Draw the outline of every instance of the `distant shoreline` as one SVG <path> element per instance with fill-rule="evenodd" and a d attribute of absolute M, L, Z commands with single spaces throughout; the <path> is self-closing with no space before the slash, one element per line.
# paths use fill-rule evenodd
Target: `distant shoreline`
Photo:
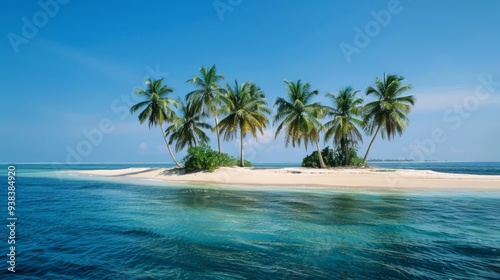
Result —
<path fill-rule="evenodd" d="M 134 179 L 141 179 L 190 184 L 201 184 L 217 186 L 276 187 L 292 187 L 304 189 L 316 188 L 327 189 L 335 189 L 344 188 L 376 190 L 500 190 L 500 175 L 476 175 L 445 173 L 423 170 L 368 168 L 352 168 L 314 169 L 298 167 L 292 168 L 257 168 L 223 167 L 212 173 L 206 172 L 183 174 L 180 170 L 172 168 L 132 168 L 108 170 L 85 170 L 63 171 L 72 176 L 86 176 L 108 178 L 119 180 Z"/>

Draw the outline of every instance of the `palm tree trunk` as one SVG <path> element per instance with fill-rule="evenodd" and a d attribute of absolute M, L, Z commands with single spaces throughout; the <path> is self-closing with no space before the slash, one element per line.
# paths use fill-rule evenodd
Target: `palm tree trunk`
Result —
<path fill-rule="evenodd" d="M 170 155 L 177 166 L 178 167 L 182 168 L 183 167 L 176 159 L 166 138 L 166 136 L 162 126 L 161 124 L 160 126 L 162 133 L 163 138 L 166 144 L 168 150 L 170 154 Z"/>
<path fill-rule="evenodd" d="M 221 153 L 222 153 L 221 149 L 220 134 L 220 133 L 218 125 L 218 116 L 216 115 L 214 116 L 215 120 L 215 128 L 217 137 L 218 145 L 218 152 Z"/>
<path fill-rule="evenodd" d="M 244 152 L 243 144 L 244 140 L 243 142 L 244 135 L 243 137 L 243 131 L 244 130 L 240 129 L 240 136 L 241 140 L 240 145 L 240 166 L 242 167 L 246 166 L 244 164 L 244 154 L 243 150 Z"/>
<path fill-rule="evenodd" d="M 368 147 L 364 157 L 363 160 L 363 164 L 366 165 L 366 162 L 368 154 L 373 143 L 380 129 L 380 126 L 378 126 L 376 131 Z"/>
<path fill-rule="evenodd" d="M 316 140 L 316 145 L 317 147 L 319 160 L 320 164 L 320 168 L 327 168 L 327 167 L 323 159 L 321 150 L 319 146 L 319 140 Z"/>
<path fill-rule="evenodd" d="M 346 138 L 341 138 L 341 148 L 344 153 L 344 166 L 347 166 L 349 163 L 349 158 L 347 142 L 345 139 Z"/>

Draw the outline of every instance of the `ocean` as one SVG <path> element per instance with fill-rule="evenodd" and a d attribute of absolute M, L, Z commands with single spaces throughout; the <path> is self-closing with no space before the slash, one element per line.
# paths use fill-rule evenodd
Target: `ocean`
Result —
<path fill-rule="evenodd" d="M 89 164 L 73 166 L 44 164 L 17 164 L 15 180 L 15 242 L 15 273 L 8 271 L 9 229 L 3 225 L 0 235 L 0 252 L 4 258 L 0 279 L 500 279 L 500 191 L 469 191 L 451 192 L 425 191 L 310 190 L 300 191 L 295 189 L 241 190 L 203 186 L 191 186 L 152 181 L 121 181 L 61 176 L 53 171 L 80 169 L 115 169 L 129 167 L 159 167 L 163 164 Z M 427 163 L 441 170 L 461 170 L 465 173 L 484 174 L 485 170 L 500 170 L 500 163 Z M 7 165 L 3 164 L 0 179 L 6 187 L 0 191 L 0 208 L 5 226 L 10 223 L 7 207 Z M 383 163 L 385 168 L 396 168 Z"/>
<path fill-rule="evenodd" d="M 430 161 L 426 162 L 399 161 L 373 161 L 367 163 L 371 166 L 386 168 L 405 169 L 426 170 L 430 170 L 438 172 L 451 173 L 465 174 L 482 175 L 500 175 L 500 162 L 450 162 L 446 161 L 438 162 Z"/>

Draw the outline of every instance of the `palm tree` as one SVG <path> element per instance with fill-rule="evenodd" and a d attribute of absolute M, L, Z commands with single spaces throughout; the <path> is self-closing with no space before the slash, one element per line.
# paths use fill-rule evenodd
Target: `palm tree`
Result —
<path fill-rule="evenodd" d="M 165 135 L 169 137 L 169 144 L 171 145 L 174 141 L 176 142 L 175 149 L 178 152 L 187 146 L 191 147 L 197 145 L 202 142 L 209 142 L 210 140 L 203 129 L 209 129 L 212 127 L 207 123 L 202 121 L 206 116 L 201 107 L 194 103 L 189 103 L 186 105 L 180 101 L 180 110 L 181 116 L 176 117 L 172 120 L 171 124 L 165 131 Z"/>
<path fill-rule="evenodd" d="M 197 89 L 187 94 L 186 98 L 189 103 L 193 103 L 202 104 L 205 112 L 213 116 L 214 118 L 214 128 L 216 132 L 218 144 L 218 150 L 221 154 L 220 130 L 219 132 L 218 119 L 220 107 L 220 95 L 223 91 L 218 83 L 224 79 L 223 75 L 216 74 L 216 65 L 214 65 L 208 70 L 203 66 L 201 67 L 199 76 L 195 76 L 188 80 L 187 83 L 193 84 Z"/>
<path fill-rule="evenodd" d="M 322 126 L 319 120 L 324 116 L 324 109 L 318 102 L 311 103 L 312 97 L 318 94 L 318 90 L 311 91 L 311 85 L 308 83 L 303 84 L 299 79 L 297 82 L 289 81 L 285 81 L 287 89 L 287 94 L 286 98 L 278 97 L 272 106 L 277 106 L 277 112 L 273 119 L 273 125 L 281 121 L 276 131 L 275 139 L 283 128 L 285 131 L 285 148 L 291 143 L 294 148 L 296 144 L 300 147 L 302 140 L 306 148 L 310 141 L 315 143 L 317 148 L 321 168 L 326 168 L 319 145 L 319 132 Z"/>
<path fill-rule="evenodd" d="M 401 135 L 404 130 L 409 123 L 408 115 L 415 102 L 415 98 L 411 95 L 407 96 L 402 96 L 403 93 L 412 88 L 410 84 L 405 85 L 401 83 L 405 78 L 393 74 L 386 76 L 384 72 L 383 80 L 377 77 L 375 83 L 366 89 L 366 95 L 374 95 L 377 100 L 366 104 L 364 108 L 365 114 L 364 121 L 365 129 L 368 134 L 373 134 L 373 137 L 369 145 L 363 160 L 365 163 L 371 147 L 379 131 L 381 130 L 382 138 L 390 140 L 397 134 Z"/>
<path fill-rule="evenodd" d="M 176 107 L 178 106 L 178 100 L 166 96 L 174 90 L 166 85 L 162 85 L 163 79 L 153 80 L 149 78 L 146 82 L 146 89 L 137 89 L 136 94 L 145 98 L 147 100 L 137 103 L 131 107 L 130 111 L 133 115 L 138 110 L 145 107 L 138 117 L 141 124 L 147 121 L 150 129 L 155 126 L 159 126 L 161 130 L 163 138 L 167 146 L 167 148 L 173 160 L 177 166 L 182 167 L 176 159 L 170 147 L 170 145 L 167 141 L 163 128 L 163 122 L 170 122 L 175 117 L 175 113 L 171 106 Z"/>
<path fill-rule="evenodd" d="M 244 83 L 240 86 L 236 80 L 235 85 L 233 89 L 227 84 L 227 95 L 221 96 L 221 100 L 223 112 L 227 114 L 225 118 L 221 120 L 218 125 L 222 134 L 224 135 L 224 140 L 228 141 L 236 137 L 239 129 L 240 137 L 240 166 L 244 168 L 244 149 L 243 142 L 248 132 L 256 139 L 258 130 L 263 135 L 263 130 L 270 123 L 266 115 L 272 113 L 267 105 L 267 101 L 264 94 L 259 87 L 252 83 Z"/>
<path fill-rule="evenodd" d="M 332 136 L 336 145 L 340 144 L 341 149 L 344 153 L 344 165 L 349 165 L 350 162 L 349 157 L 349 143 L 355 143 L 358 141 L 362 141 L 362 136 L 357 127 L 362 125 L 362 120 L 358 118 L 362 114 L 361 106 L 363 99 L 355 96 L 360 91 L 354 91 L 352 87 L 347 87 L 340 90 L 337 96 L 327 92 L 326 96 L 333 102 L 333 107 L 327 107 L 327 116 L 333 118 L 324 125 L 326 129 L 325 137 L 325 141 L 328 141 Z"/>

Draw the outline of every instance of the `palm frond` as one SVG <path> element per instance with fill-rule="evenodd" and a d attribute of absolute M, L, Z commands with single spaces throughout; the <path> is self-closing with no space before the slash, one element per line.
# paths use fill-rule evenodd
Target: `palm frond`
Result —
<path fill-rule="evenodd" d="M 363 119 L 364 130 L 371 135 L 380 126 L 382 138 L 392 139 L 396 134 L 401 135 L 409 123 L 407 115 L 410 113 L 411 107 L 415 105 L 415 100 L 414 96 L 400 96 L 413 87 L 408 84 L 402 84 L 404 77 L 391 74 L 387 75 L 384 73 L 383 79 L 377 77 L 374 84 L 370 86 L 366 89 L 366 95 L 374 95 L 377 99 L 365 105 L 362 110 L 365 115 Z"/>
<path fill-rule="evenodd" d="M 222 105 L 222 110 L 226 115 L 219 123 L 219 128 L 225 139 L 227 141 L 231 140 L 238 136 L 238 130 L 244 138 L 249 133 L 255 138 L 257 138 L 257 132 L 263 133 L 263 129 L 270 123 L 266 115 L 271 111 L 267 106 L 267 101 L 264 92 L 260 90 L 260 88 L 251 82 L 247 82 L 240 84 L 235 80 L 234 86 L 226 85 L 226 94 L 219 99 Z"/>
<path fill-rule="evenodd" d="M 296 81 L 297 82 L 285 80 L 286 93 L 286 97 L 278 97 L 272 106 L 277 107 L 277 111 L 273 118 L 273 125 L 280 123 L 276 129 L 275 138 L 284 129 L 285 137 L 285 146 L 292 144 L 293 147 L 300 146 L 303 142 L 306 147 L 310 141 L 316 141 L 319 137 L 319 132 L 323 129 L 319 120 L 326 115 L 327 109 L 317 102 L 313 103 L 311 101 L 314 96 L 318 94 L 318 90 L 311 90 L 311 85 L 308 83 L 304 83 L 300 80 Z"/>
<path fill-rule="evenodd" d="M 129 110 L 132 114 L 143 108 L 145 108 L 139 113 L 138 117 L 141 124 L 147 121 L 149 128 L 151 128 L 169 121 L 176 115 L 174 109 L 178 103 L 172 98 L 166 96 L 174 90 L 163 84 L 162 85 L 163 79 L 153 80 L 149 77 L 146 81 L 146 89 L 137 89 L 135 93 L 147 99 L 132 106 Z"/>

